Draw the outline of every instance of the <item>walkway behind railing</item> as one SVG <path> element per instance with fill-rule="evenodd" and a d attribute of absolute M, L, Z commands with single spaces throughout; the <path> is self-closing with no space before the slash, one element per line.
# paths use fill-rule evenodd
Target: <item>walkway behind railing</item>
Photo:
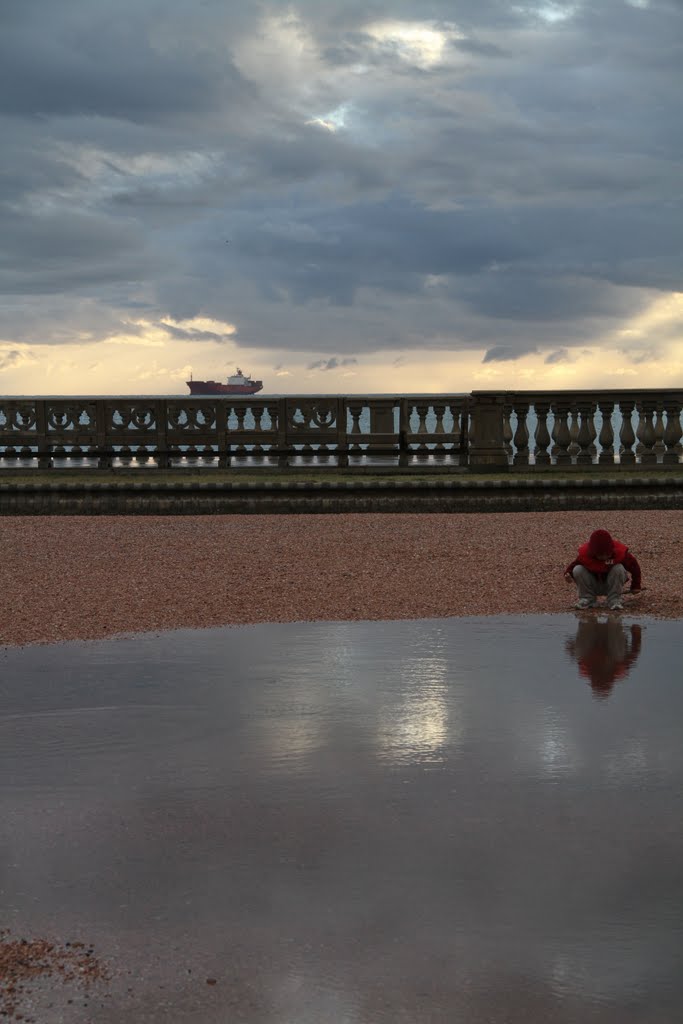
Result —
<path fill-rule="evenodd" d="M 343 467 L 368 465 L 439 466 L 463 470 L 578 467 L 678 465 L 681 460 L 683 390 L 631 390 L 611 391 L 479 391 L 466 395 L 399 396 L 322 396 L 183 398 L 112 397 L 106 398 L 0 398 L 0 468 L 217 467 L 287 467 L 311 463 Z"/>

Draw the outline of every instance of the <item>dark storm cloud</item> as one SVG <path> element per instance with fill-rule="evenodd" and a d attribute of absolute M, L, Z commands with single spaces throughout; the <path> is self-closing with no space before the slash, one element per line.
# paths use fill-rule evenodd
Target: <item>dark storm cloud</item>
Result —
<path fill-rule="evenodd" d="M 205 330 L 181 328 L 167 323 L 158 325 L 170 336 L 176 339 L 194 341 L 212 341 L 218 343 L 222 343 L 229 339 L 230 335 Z"/>
<path fill-rule="evenodd" d="M 593 4 L 407 1 L 239 5 L 122 0 L 115 10 L 101 0 L 4 0 L 0 38 L 0 109 L 4 151 L 0 175 L 0 290 L 6 296 L 35 295 L 35 304 L 10 303 L 1 317 L 5 337 L 26 337 L 32 322 L 41 341 L 60 341 L 68 328 L 70 299 L 96 299 L 91 311 L 106 327 L 129 307 L 154 320 L 204 315 L 237 324 L 239 343 L 326 354 L 327 362 L 378 349 L 413 349 L 418 345 L 486 349 L 486 362 L 508 359 L 544 347 L 563 352 L 643 309 L 656 293 L 682 287 L 680 168 L 683 140 L 678 129 L 683 23 L 681 4 L 659 0 L 640 6 L 617 0 Z M 223 336 L 172 328 L 179 340 L 221 340 Z M 74 303 L 74 328 L 82 329 L 85 306 Z M 390 27 L 403 21 L 407 35 Z"/>
<path fill-rule="evenodd" d="M 64 158 L 64 153 L 49 151 L 44 138 L 40 138 L 35 128 L 0 115 L 0 136 L 6 142 L 0 162 L 0 211 L 10 203 L 15 203 L 27 194 L 41 194 L 47 191 L 58 191 L 77 188 L 84 183 L 83 175 Z"/>
<path fill-rule="evenodd" d="M 11 263 L 0 276 L 0 293 L 59 292 L 81 285 L 108 284 L 118 280 L 131 280 L 146 270 L 144 259 L 144 239 L 138 225 L 132 222 L 115 221 L 102 215 L 46 209 L 29 216 L 16 212 L 7 212 L 3 218 L 3 244 L 12 255 Z"/>
<path fill-rule="evenodd" d="M 16 7 L 0 35 L 0 112 L 21 115 L 72 115 L 85 114 L 142 121 L 158 116 L 168 116 L 216 108 L 229 93 L 250 91 L 224 53 L 223 58 L 206 50 L 201 61 L 186 59 L 193 53 L 190 46 L 183 61 L 176 46 L 165 48 L 157 19 L 159 12 L 158 4 L 140 4 L 134 9 L 127 3 L 118 6 L 116 17 L 108 6 L 95 1 L 52 5 L 48 3 L 26 5 L 24 18 Z"/>
<path fill-rule="evenodd" d="M 0 351 L 0 370 L 7 369 L 17 365 L 21 361 L 22 355 L 20 351 L 15 349 L 5 351 Z"/>
<path fill-rule="evenodd" d="M 173 61 L 154 59 L 154 55 L 143 50 L 135 53 L 135 39 L 121 38 L 117 44 L 121 49 L 121 62 L 101 65 L 100 59 L 108 52 L 100 53 L 97 47 L 86 57 L 77 51 L 49 48 L 34 53 L 40 70 L 28 73 L 23 52 L 26 48 L 24 41 L 8 35 L 3 36 L 0 48 L 0 112 L 20 115 L 89 114 L 143 121 L 153 114 L 173 114 L 203 110 L 216 102 L 205 76 L 175 66 Z"/>
<path fill-rule="evenodd" d="M 485 57 L 503 57 L 510 56 L 509 52 L 502 47 L 491 43 L 477 41 L 476 39 L 469 39 L 465 40 L 458 40 L 451 45 L 463 53 L 469 53 L 473 55 Z"/>
<path fill-rule="evenodd" d="M 352 304 L 360 290 L 372 287 L 390 294 L 425 291 L 425 277 L 443 278 L 442 290 L 480 316 L 524 322 L 566 321 L 586 316 L 618 317 L 639 310 L 644 300 L 639 292 L 627 293 L 606 285 L 641 284 L 675 287 L 683 272 L 676 217 L 664 216 L 658 224 L 656 211 L 631 211 L 631 225 L 623 225 L 623 212 L 616 208 L 591 216 L 589 209 L 524 210 L 509 216 L 487 207 L 449 211 L 432 211 L 398 199 L 361 205 L 345 211 L 310 209 L 301 223 L 270 221 L 254 228 L 251 235 L 236 231 L 234 259 L 251 268 L 265 291 L 283 290 L 300 305 L 323 299 L 342 306 Z M 667 252 L 669 264 L 661 268 L 655 257 Z M 637 233 L 637 255 L 628 236 Z"/>
<path fill-rule="evenodd" d="M 336 356 L 331 358 L 318 360 L 309 364 L 307 368 L 310 370 L 314 370 L 318 369 L 324 371 L 334 370 L 341 367 L 357 364 L 357 359 L 353 357 L 338 359 Z"/>
<path fill-rule="evenodd" d="M 544 359 L 544 364 L 551 365 L 569 362 L 571 358 L 567 349 L 559 349 L 552 352 Z"/>
<path fill-rule="evenodd" d="M 524 346 L 520 345 L 519 347 L 505 346 L 497 346 L 487 350 L 482 360 L 484 363 L 510 361 L 520 358 L 528 353 L 537 351 L 535 347 L 531 346 Z"/>

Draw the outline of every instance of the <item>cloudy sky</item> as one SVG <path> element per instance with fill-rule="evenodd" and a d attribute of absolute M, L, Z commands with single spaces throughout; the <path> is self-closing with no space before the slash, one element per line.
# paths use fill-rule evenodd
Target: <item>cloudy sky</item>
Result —
<path fill-rule="evenodd" d="M 683 81 L 683 0 L 306 0 L 195 0 L 2 0 L 0 13 L 0 393 L 185 393 L 187 376 L 223 378 L 237 366 L 264 380 L 264 392 L 431 392 L 493 387 L 683 386 L 683 135 L 679 105 Z"/>

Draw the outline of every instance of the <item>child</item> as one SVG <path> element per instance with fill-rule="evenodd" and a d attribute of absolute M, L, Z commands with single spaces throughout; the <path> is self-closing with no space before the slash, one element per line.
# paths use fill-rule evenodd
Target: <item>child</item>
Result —
<path fill-rule="evenodd" d="M 630 553 L 628 547 L 610 535 L 606 530 L 598 529 L 592 533 L 588 541 L 579 547 L 577 558 L 565 569 L 565 580 L 575 580 L 578 590 L 578 600 L 575 607 L 582 609 L 595 607 L 598 595 L 606 595 L 608 607 L 613 610 L 623 609 L 622 596 L 622 589 L 630 573 L 631 579 L 630 593 L 639 593 L 641 589 L 641 570 L 636 558 Z"/>

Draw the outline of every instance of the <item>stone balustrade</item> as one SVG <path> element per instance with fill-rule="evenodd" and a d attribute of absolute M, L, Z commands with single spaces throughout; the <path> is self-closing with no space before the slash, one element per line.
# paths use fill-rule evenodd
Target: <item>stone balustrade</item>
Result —
<path fill-rule="evenodd" d="M 681 458 L 683 390 L 629 390 L 610 391 L 480 391 L 457 395 L 387 396 L 186 397 L 28 398 L 0 397 L 0 468 L 167 467 L 293 466 L 311 463 L 344 467 L 374 462 L 400 466 L 433 464 L 465 470 L 506 470 L 580 467 L 678 465 Z"/>
<path fill-rule="evenodd" d="M 502 402 L 503 446 L 506 458 L 497 453 L 498 464 L 528 467 L 571 466 L 585 467 L 651 465 L 678 465 L 681 453 L 683 390 L 645 389 L 595 391 L 514 391 L 492 394 Z M 490 393 L 475 392 L 471 398 L 475 403 L 489 400 Z M 471 452 L 471 463 L 476 456 Z"/>

